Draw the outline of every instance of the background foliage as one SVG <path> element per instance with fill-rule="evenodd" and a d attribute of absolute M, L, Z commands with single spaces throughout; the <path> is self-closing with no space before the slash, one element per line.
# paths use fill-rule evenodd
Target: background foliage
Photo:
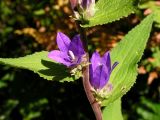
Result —
<path fill-rule="evenodd" d="M 43 119 L 52 120 L 93 120 L 94 116 L 86 97 L 80 80 L 73 83 L 68 83 L 62 84 L 55 81 L 47 81 L 41 78 L 37 75 L 27 70 L 21 70 L 16 68 L 12 68 L 8 66 L 0 65 L 0 120 L 45 120 Z M 57 49 L 55 39 L 57 31 L 62 31 L 71 37 L 76 34 L 74 21 L 70 18 L 71 12 L 68 6 L 68 0 L 55 0 L 41 1 L 37 0 L 31 1 L 27 0 L 23 1 L 17 0 L 13 1 L 9 0 L 1 0 L 0 3 L 0 14 L 0 57 L 15 57 L 27 55 L 36 51 Z M 149 42 L 142 59 L 139 64 L 139 73 L 137 81 L 133 88 L 123 97 L 122 106 L 124 119 L 129 120 L 159 120 L 160 116 L 159 108 L 160 96 L 160 39 L 159 16 L 155 20 L 156 24 L 154 26 Z M 92 51 L 96 48 L 102 55 L 105 51 L 114 47 L 118 41 L 120 41 L 127 32 L 136 25 L 147 15 L 154 11 L 159 11 L 160 7 L 159 1 L 142 0 L 136 15 L 131 15 L 127 18 L 124 18 L 119 21 L 106 25 L 91 28 L 86 32 L 90 40 L 89 50 Z"/>

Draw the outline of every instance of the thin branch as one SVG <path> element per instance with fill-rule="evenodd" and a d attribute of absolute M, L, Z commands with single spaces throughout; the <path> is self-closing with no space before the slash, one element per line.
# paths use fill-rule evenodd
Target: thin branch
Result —
<path fill-rule="evenodd" d="M 91 87 L 89 79 L 89 66 L 85 66 L 87 67 L 84 67 L 82 72 L 83 74 L 83 84 L 85 92 L 90 103 L 95 115 L 96 119 L 97 120 L 102 120 L 102 116 L 101 107 L 95 99 L 91 90 Z M 86 52 L 86 63 L 90 62 L 89 61 L 88 47 L 88 43 L 86 35 L 85 28 L 84 30 L 81 26 L 80 28 L 80 23 L 77 22 L 77 27 L 80 33 L 81 38 L 84 48 Z"/>

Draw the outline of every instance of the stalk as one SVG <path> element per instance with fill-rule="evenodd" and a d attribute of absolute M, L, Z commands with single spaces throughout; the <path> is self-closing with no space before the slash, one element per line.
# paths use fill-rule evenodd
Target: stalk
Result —
<path fill-rule="evenodd" d="M 102 114 L 101 107 L 97 101 L 95 99 L 95 97 L 94 97 L 92 92 L 91 89 L 92 88 L 89 80 L 89 65 L 88 65 L 84 67 L 83 67 L 82 71 L 83 85 L 86 95 L 93 110 L 96 118 L 96 120 L 102 120 Z M 86 53 L 86 55 L 84 59 L 85 59 L 86 64 L 89 63 L 89 59 L 88 46 L 88 42 L 85 29 L 84 29 L 80 26 L 81 22 L 84 22 L 82 21 L 76 21 L 77 28 L 80 34 L 81 40 Z M 74 14 L 74 12 L 73 12 L 77 4 L 77 1 L 75 0 L 70 0 L 70 5 L 73 13 L 71 14 Z"/>
<path fill-rule="evenodd" d="M 94 96 L 93 95 L 92 91 L 91 90 L 91 85 L 89 79 L 89 65 L 88 65 L 84 67 L 82 71 L 83 79 L 83 85 L 86 95 L 93 110 L 96 118 L 96 120 L 102 120 L 102 114 L 101 107 L 97 101 L 96 101 Z M 86 56 L 85 60 L 86 58 L 86 63 L 89 63 L 89 59 L 88 46 L 88 41 L 86 36 L 86 32 L 85 29 L 84 29 L 80 26 L 80 22 L 77 21 L 77 27 L 81 37 L 81 40 L 83 44 L 84 49 L 85 49 L 86 54 L 85 58 Z"/>

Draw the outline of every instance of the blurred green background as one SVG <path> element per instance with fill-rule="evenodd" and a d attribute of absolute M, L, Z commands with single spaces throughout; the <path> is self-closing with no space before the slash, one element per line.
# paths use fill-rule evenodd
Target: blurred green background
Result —
<path fill-rule="evenodd" d="M 78 80 L 73 83 L 64 83 L 64 84 L 53 81 L 48 81 L 39 77 L 38 75 L 30 71 L 19 69 L 4 65 L 0 65 L 0 120 L 95 120 L 94 115 L 84 92 L 81 80 Z M 15 57 L 24 56 L 38 51 L 45 50 L 49 51 L 57 48 L 55 40 L 56 40 L 56 32 L 61 31 L 71 37 L 72 37 L 77 33 L 74 21 L 71 17 L 72 13 L 68 4 L 68 0 L 22 0 L 0 0 L 0 57 Z M 136 82 L 134 86 L 122 99 L 122 106 L 124 118 L 126 120 L 160 120 L 160 21 L 160 16 L 157 16 L 153 28 L 148 44 L 142 59 L 139 65 L 139 74 Z M 142 0 L 136 15 L 131 15 L 127 18 L 122 19 L 119 21 L 106 25 L 94 27 L 87 30 L 87 35 L 89 39 L 89 49 L 92 53 L 95 49 L 102 54 L 107 50 L 109 50 L 115 46 L 123 37 L 130 30 L 142 20 L 147 15 L 153 12 L 160 12 L 160 0 Z"/>

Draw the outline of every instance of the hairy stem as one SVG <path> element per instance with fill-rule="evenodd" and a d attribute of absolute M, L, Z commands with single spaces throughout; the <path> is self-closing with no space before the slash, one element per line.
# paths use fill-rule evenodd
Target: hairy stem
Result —
<path fill-rule="evenodd" d="M 92 93 L 91 88 L 90 82 L 89 79 L 89 66 L 85 66 L 87 67 L 84 67 L 82 72 L 83 74 L 83 83 L 84 89 L 86 93 L 88 99 L 94 112 L 96 119 L 97 120 L 102 120 L 102 116 L 101 107 L 95 99 Z M 86 52 L 86 63 L 90 62 L 89 61 L 88 47 L 88 43 L 86 35 L 85 29 L 84 29 L 80 27 L 80 23 L 77 22 L 77 26 L 80 33 L 81 38 L 84 48 Z"/>

